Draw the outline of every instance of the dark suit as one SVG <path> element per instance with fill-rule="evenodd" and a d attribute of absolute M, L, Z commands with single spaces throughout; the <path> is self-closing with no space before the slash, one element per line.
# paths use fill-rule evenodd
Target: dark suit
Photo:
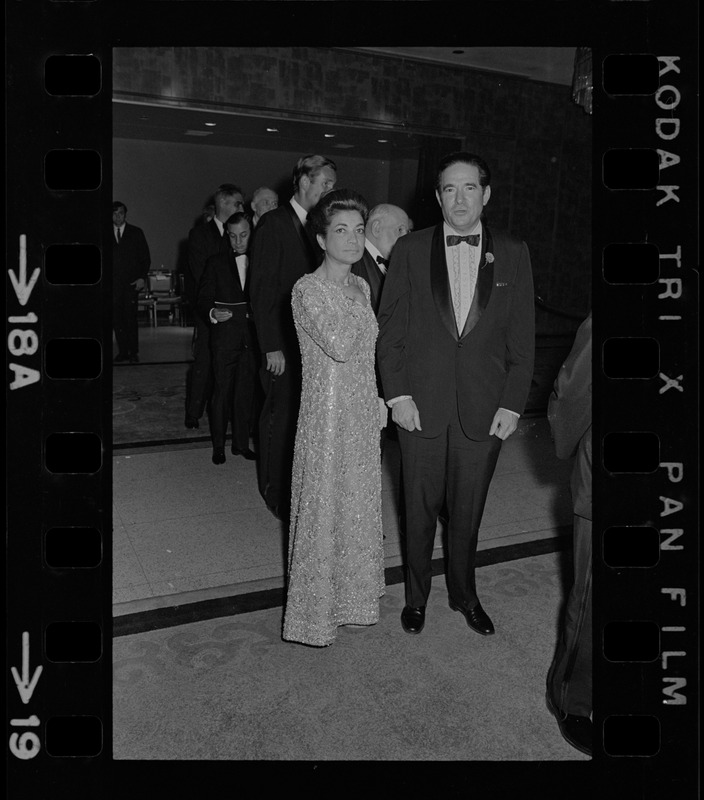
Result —
<path fill-rule="evenodd" d="M 269 507 L 286 515 L 290 501 L 290 478 L 300 395 L 301 366 L 299 348 L 291 311 L 291 291 L 298 278 L 320 266 L 322 254 L 313 237 L 301 223 L 289 202 L 263 215 L 256 227 L 250 249 L 250 297 L 262 359 L 261 378 L 265 394 L 259 425 L 259 489 Z M 286 362 L 284 374 L 276 377 L 266 369 L 266 352 L 283 351 Z"/>
<path fill-rule="evenodd" d="M 119 353 L 128 356 L 138 354 L 137 289 L 130 284 L 140 278 L 146 280 L 151 261 L 149 249 L 143 231 L 138 227 L 125 222 L 124 232 L 118 245 L 113 228 L 113 324 Z"/>
<path fill-rule="evenodd" d="M 188 245 L 188 269 L 185 274 L 184 287 L 186 296 L 194 310 L 195 341 L 194 352 L 194 363 L 191 370 L 186 402 L 186 414 L 198 420 L 202 416 L 209 397 L 212 382 L 211 375 L 211 360 L 209 340 L 210 326 L 208 319 L 200 314 L 197 307 L 199 284 L 205 269 L 206 262 L 211 256 L 226 252 L 231 249 L 226 237 L 222 237 L 215 220 L 198 224 L 189 232 Z"/>
<path fill-rule="evenodd" d="M 370 302 L 375 314 L 378 315 L 380 299 L 385 276 L 381 271 L 375 259 L 365 247 L 364 253 L 362 257 L 359 261 L 352 265 L 351 272 L 366 280 L 370 288 Z"/>
<path fill-rule="evenodd" d="M 548 416 L 558 457 L 569 458 L 576 455 L 571 476 L 571 489 L 574 508 L 573 549 L 574 581 L 567 601 L 561 633 L 556 652 L 548 677 L 548 690 L 553 704 L 561 713 L 589 717 L 592 710 L 592 440 L 591 432 L 592 418 L 592 342 L 591 313 L 579 328 L 571 351 L 559 372 L 548 405 Z"/>
<path fill-rule="evenodd" d="M 209 320 L 209 313 L 216 301 L 237 304 L 228 309 L 234 314 L 228 321 L 215 323 L 209 321 L 213 379 L 213 390 L 211 399 L 210 426 L 214 449 L 224 447 L 228 421 L 232 417 L 232 447 L 241 450 L 249 449 L 249 433 L 253 406 L 256 365 L 254 333 L 250 310 L 246 295 L 246 287 L 242 287 L 234 252 L 230 247 L 229 252 L 212 256 L 208 259 L 200 281 L 196 308 L 201 319 Z"/>
<path fill-rule="evenodd" d="M 451 599 L 458 605 L 470 609 L 477 603 L 474 568 L 478 531 L 490 481 L 500 452 L 501 440 L 488 434 L 495 414 L 500 407 L 522 414 L 531 383 L 534 353 L 534 316 L 532 275 L 526 243 L 484 227 L 477 279 L 473 300 L 461 336 L 457 331 L 446 264 L 442 224 L 401 237 L 394 247 L 381 301 L 379 321 L 378 359 L 386 400 L 410 394 L 418 409 L 422 430 L 398 430 L 402 456 L 407 525 L 407 606 L 425 606 L 431 585 L 431 558 L 438 515 L 446 498 L 448 511 L 448 586 Z"/>
<path fill-rule="evenodd" d="M 365 280 L 370 288 L 370 303 L 374 313 L 378 316 L 380 300 L 385 276 L 375 259 L 366 247 L 362 258 L 351 267 L 351 272 Z M 384 397 L 378 363 L 375 364 L 378 397 Z M 383 454 L 388 432 L 388 426 L 381 429 L 380 440 L 380 448 Z"/>

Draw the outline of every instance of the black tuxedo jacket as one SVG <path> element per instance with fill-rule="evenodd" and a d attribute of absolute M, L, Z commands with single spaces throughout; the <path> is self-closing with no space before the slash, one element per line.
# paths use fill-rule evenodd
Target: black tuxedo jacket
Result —
<path fill-rule="evenodd" d="M 126 223 L 120 243 L 116 241 L 113 227 L 113 284 L 122 286 L 131 283 L 139 278 L 146 279 L 151 262 L 150 252 L 143 231 L 139 227 Z"/>
<path fill-rule="evenodd" d="M 196 309 L 202 318 L 211 324 L 211 335 L 215 344 L 221 339 L 231 340 L 234 338 L 239 340 L 246 335 L 248 315 L 250 310 L 247 300 L 246 286 L 242 288 L 234 252 L 231 247 L 228 252 L 223 252 L 208 258 L 199 285 Z M 226 303 L 243 303 L 228 309 L 233 312 L 233 317 L 225 322 L 212 323 L 208 314 L 215 305 L 215 301 Z"/>
<path fill-rule="evenodd" d="M 464 433 L 470 440 L 487 440 L 494 415 L 499 406 L 522 414 L 531 384 L 534 355 L 534 294 L 529 253 L 525 243 L 501 232 L 492 232 L 485 224 L 480 263 L 474 297 L 463 332 L 458 333 L 452 304 L 443 239 L 443 224 L 400 237 L 394 248 L 384 286 L 379 313 L 378 361 L 386 400 L 410 394 L 418 407 L 422 431 L 413 430 L 414 435 L 429 438 L 439 435 L 446 427 L 456 406 Z"/>
<path fill-rule="evenodd" d="M 288 356 L 297 356 L 298 347 L 291 309 L 291 294 L 293 286 L 299 278 L 317 268 L 322 260 L 322 252 L 307 227 L 302 226 L 290 203 L 287 202 L 262 216 L 255 230 L 250 248 L 249 273 L 249 292 L 259 344 L 262 354 L 281 350 Z"/>
<path fill-rule="evenodd" d="M 366 248 L 362 257 L 359 261 L 352 265 L 351 272 L 360 277 L 366 280 L 370 287 L 370 302 L 375 314 L 378 315 L 381 292 L 384 280 L 384 276 L 375 260 Z"/>
<path fill-rule="evenodd" d="M 206 223 L 199 223 L 189 232 L 188 243 L 188 269 L 185 276 L 185 293 L 188 300 L 195 306 L 197 302 L 200 281 L 204 272 L 206 263 L 209 257 L 232 250 L 226 236 L 222 236 L 214 219 Z"/>

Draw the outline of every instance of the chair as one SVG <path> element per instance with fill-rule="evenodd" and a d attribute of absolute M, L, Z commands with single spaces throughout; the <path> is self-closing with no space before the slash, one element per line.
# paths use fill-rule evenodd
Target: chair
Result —
<path fill-rule="evenodd" d="M 156 299 L 147 291 L 143 291 L 138 294 L 137 303 L 138 311 L 143 309 L 147 311 L 149 323 L 151 326 L 156 327 L 157 323 Z"/>
<path fill-rule="evenodd" d="M 164 309 L 168 310 L 170 318 L 174 315 L 177 315 L 180 323 L 182 316 L 182 296 L 176 292 L 175 285 L 177 277 L 173 272 L 166 272 L 156 271 L 148 273 L 148 293 L 155 299 L 155 318 L 157 312 Z"/>

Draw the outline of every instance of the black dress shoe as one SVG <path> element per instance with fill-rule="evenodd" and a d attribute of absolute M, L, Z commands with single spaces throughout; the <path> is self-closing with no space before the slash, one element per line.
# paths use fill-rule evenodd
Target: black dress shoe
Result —
<path fill-rule="evenodd" d="M 113 358 L 114 363 L 118 363 L 126 361 L 128 361 L 129 356 L 127 354 L 119 353 Z"/>
<path fill-rule="evenodd" d="M 212 462 L 217 465 L 222 464 L 226 462 L 226 458 L 224 448 L 213 448 Z"/>
<path fill-rule="evenodd" d="M 185 427 L 189 429 L 195 429 L 199 428 L 199 423 L 198 419 L 187 414 L 186 413 L 185 422 Z"/>
<path fill-rule="evenodd" d="M 463 614 L 469 627 L 481 635 L 491 635 L 495 633 L 493 624 L 488 616 L 479 603 L 471 609 L 466 609 L 456 604 L 454 601 L 450 600 L 449 605 L 452 610 L 459 611 Z"/>
<path fill-rule="evenodd" d="M 415 607 L 405 606 L 402 612 L 401 617 L 402 626 L 405 632 L 413 634 L 417 634 L 422 631 L 425 623 L 425 606 Z"/>
<path fill-rule="evenodd" d="M 546 703 L 549 710 L 555 717 L 561 734 L 566 741 L 572 746 L 578 750 L 590 756 L 592 755 L 592 745 L 593 727 L 591 718 L 586 716 L 567 714 L 562 714 L 553 703 L 548 692 L 546 694 Z"/>
<path fill-rule="evenodd" d="M 247 460 L 256 460 L 256 455 L 251 449 L 247 448 L 243 449 L 238 449 L 232 446 L 231 451 L 233 455 L 239 455 L 243 456 Z"/>

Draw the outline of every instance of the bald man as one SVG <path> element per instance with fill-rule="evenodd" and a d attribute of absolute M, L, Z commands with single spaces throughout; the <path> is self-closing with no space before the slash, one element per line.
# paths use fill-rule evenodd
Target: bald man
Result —
<path fill-rule="evenodd" d="M 367 281 L 371 291 L 371 305 L 376 315 L 378 311 L 381 292 L 391 252 L 397 240 L 409 231 L 409 221 L 406 212 L 398 206 L 387 204 L 381 204 L 374 207 L 370 212 L 365 228 L 365 251 L 361 260 L 352 266 L 352 272 Z"/>
<path fill-rule="evenodd" d="M 253 212 L 253 218 L 252 222 L 255 227 L 260 219 L 265 213 L 278 207 L 278 197 L 277 193 L 268 187 L 263 186 L 254 191 L 250 205 Z"/>

